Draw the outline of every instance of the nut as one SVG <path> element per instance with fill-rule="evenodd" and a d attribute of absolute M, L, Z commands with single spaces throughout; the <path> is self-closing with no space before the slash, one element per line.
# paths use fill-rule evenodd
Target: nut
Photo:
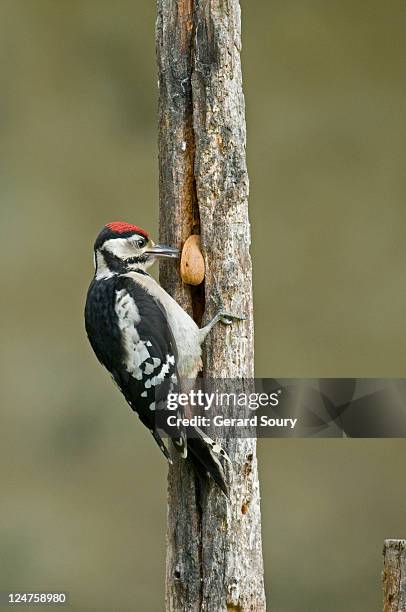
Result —
<path fill-rule="evenodd" d="M 205 275 L 205 266 L 200 244 L 200 236 L 196 235 L 191 235 L 185 242 L 182 251 L 180 265 L 180 271 L 183 282 L 190 285 L 198 285 L 202 283 Z"/>

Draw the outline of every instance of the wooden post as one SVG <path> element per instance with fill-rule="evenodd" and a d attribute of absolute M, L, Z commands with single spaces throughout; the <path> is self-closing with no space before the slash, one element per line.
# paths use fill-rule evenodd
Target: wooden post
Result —
<path fill-rule="evenodd" d="M 200 233 L 206 266 L 205 284 L 195 288 L 184 286 L 174 266 L 166 265 L 160 271 L 160 282 L 198 322 L 209 319 L 222 307 L 235 314 L 244 313 L 248 318 L 229 327 L 219 324 L 206 340 L 203 376 L 213 378 L 248 379 L 253 377 L 253 330 L 251 261 L 249 253 L 250 237 L 248 214 L 248 180 L 245 155 L 245 120 L 240 57 L 241 43 L 240 8 L 238 0 L 157 0 L 158 12 L 156 33 L 159 85 L 160 240 L 180 247 L 191 233 Z M 229 440 L 227 448 L 233 467 L 227 472 L 230 500 L 214 487 L 198 504 L 196 499 L 194 474 L 185 461 L 176 459 L 169 472 L 166 589 L 166 609 L 170 612 L 188 612 L 265 611 L 261 534 L 260 503 L 255 438 Z"/>
<path fill-rule="evenodd" d="M 383 581 L 384 599 L 384 603 L 383 612 L 406 612 L 406 540 L 387 539 L 385 540 L 383 553 L 384 557 Z"/>

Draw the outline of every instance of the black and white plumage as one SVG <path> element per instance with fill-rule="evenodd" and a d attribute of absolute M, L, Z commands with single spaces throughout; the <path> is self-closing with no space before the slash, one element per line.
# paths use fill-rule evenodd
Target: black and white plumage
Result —
<path fill-rule="evenodd" d="M 178 257 L 179 251 L 162 245 L 155 245 L 144 230 L 126 223 L 116 222 L 103 227 L 94 245 L 95 275 L 89 287 L 85 310 L 85 321 L 88 338 L 98 359 L 108 370 L 129 404 L 152 434 L 167 459 L 171 461 L 170 455 L 156 428 L 156 411 L 165 407 L 165 400 L 169 392 L 180 391 L 181 380 L 194 380 L 201 367 L 201 344 L 212 326 L 220 320 L 227 324 L 231 322 L 230 315 L 221 312 L 206 327 L 199 329 L 195 322 L 177 303 L 146 271 L 157 257 Z M 182 457 L 191 461 L 199 477 L 211 476 L 223 491 L 227 495 L 222 464 L 218 457 L 228 458 L 224 450 L 197 428 L 189 439 L 181 427 L 174 432 L 172 427 L 170 434 L 177 450 Z"/>

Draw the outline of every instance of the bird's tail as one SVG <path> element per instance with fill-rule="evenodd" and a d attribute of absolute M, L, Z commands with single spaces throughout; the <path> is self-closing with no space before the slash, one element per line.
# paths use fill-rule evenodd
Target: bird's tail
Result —
<path fill-rule="evenodd" d="M 192 464 L 200 480 L 205 481 L 208 475 L 213 479 L 228 498 L 228 491 L 225 479 L 224 469 L 220 459 L 220 457 L 231 463 L 227 454 L 221 446 L 206 435 L 200 428 L 196 427 L 194 437 L 188 437 L 187 441 L 188 455 L 188 459 Z"/>

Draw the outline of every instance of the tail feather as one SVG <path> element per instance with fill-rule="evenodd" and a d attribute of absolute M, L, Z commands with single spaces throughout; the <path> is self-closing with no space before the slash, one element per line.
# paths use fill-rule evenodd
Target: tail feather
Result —
<path fill-rule="evenodd" d="M 197 437 L 191 437 L 187 439 L 188 447 L 188 458 L 193 465 L 197 474 L 202 479 L 206 479 L 208 475 L 213 479 L 228 498 L 228 491 L 225 479 L 224 469 L 217 455 L 219 455 L 230 461 L 227 455 L 220 445 L 216 443 L 204 434 L 200 429 L 196 428 Z"/>

